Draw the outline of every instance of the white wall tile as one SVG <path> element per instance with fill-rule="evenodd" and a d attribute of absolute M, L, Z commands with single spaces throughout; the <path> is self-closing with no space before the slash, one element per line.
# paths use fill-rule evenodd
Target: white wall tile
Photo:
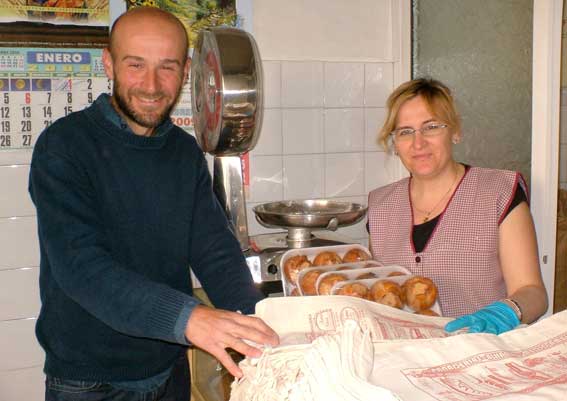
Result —
<path fill-rule="evenodd" d="M 351 196 L 364 195 L 364 160 L 363 153 L 334 153 L 325 155 L 325 195 L 328 197 Z"/>
<path fill-rule="evenodd" d="M 283 154 L 310 154 L 323 152 L 323 113 L 322 109 L 316 108 L 310 108 L 306 109 L 282 109 L 283 143 Z"/>
<path fill-rule="evenodd" d="M 43 372 L 43 365 L 39 365 L 31 368 L 0 372 L 0 400 L 5 401 L 40 401 L 45 399 L 45 385 L 44 387 L 45 376 Z"/>
<path fill-rule="evenodd" d="M 367 151 L 379 151 L 383 149 L 379 146 L 377 140 L 379 131 L 384 123 L 386 116 L 386 108 L 365 108 L 365 145 L 364 149 Z"/>
<path fill-rule="evenodd" d="M 25 268 L 23 269 L 17 269 L 0 271 L 0 305 L 3 305 L 0 309 L 0 320 L 20 319 L 24 318 L 37 317 L 40 308 L 39 287 L 39 268 Z"/>
<path fill-rule="evenodd" d="M 324 101 L 326 107 L 359 107 L 363 105 L 364 81 L 364 64 L 360 63 L 333 63 L 327 62 L 324 66 L 325 79 L 324 82 Z"/>
<path fill-rule="evenodd" d="M 5 269 L 39 266 L 39 244 L 37 234 L 36 216 L 30 216 L 28 217 L 0 218 L 0 270 Z"/>
<path fill-rule="evenodd" d="M 282 76 L 281 103 L 283 107 L 323 107 L 323 62 L 282 62 Z"/>
<path fill-rule="evenodd" d="M 393 182 L 394 172 L 395 165 L 397 161 L 395 156 L 391 156 L 383 152 L 367 152 L 365 155 L 365 193 L 369 193 L 372 190 L 390 183 Z"/>
<path fill-rule="evenodd" d="M 364 104 L 367 106 L 380 107 L 385 107 L 387 98 L 393 89 L 394 76 L 393 75 L 393 63 L 366 63 L 365 68 Z"/>
<path fill-rule="evenodd" d="M 342 109 L 325 109 L 325 153 L 358 152 L 363 150 L 364 146 L 364 114 L 362 108 L 346 108 Z"/>
<path fill-rule="evenodd" d="M 262 202 L 269 201 L 273 199 L 281 199 L 283 195 L 282 174 L 282 156 L 255 156 L 250 158 L 250 195 L 249 200 L 252 202 Z"/>
<path fill-rule="evenodd" d="M 288 200 L 295 199 L 301 199 L 322 198 L 324 195 L 324 155 L 287 155 L 283 157 L 284 165 L 284 199 Z"/>
<path fill-rule="evenodd" d="M 263 78 L 264 100 L 264 108 L 276 108 L 281 106 L 281 63 L 278 61 L 263 61 Z"/>
<path fill-rule="evenodd" d="M 282 155 L 282 113 L 281 109 L 265 109 L 261 131 L 256 147 L 250 153 L 256 156 L 261 155 Z"/>
<path fill-rule="evenodd" d="M 6 371 L 35 366 L 42 364 L 44 360 L 44 354 L 35 337 L 35 327 L 36 319 L 21 319 L 19 320 L 0 321 L 0 343 L 2 347 L 2 356 L 0 359 L 0 374 Z M 9 347 L 4 346 L 9 343 Z"/>
<path fill-rule="evenodd" d="M 35 215 L 36 211 L 28 192 L 28 187 L 29 165 L 14 165 L 10 166 L 0 166 L 0 181 L 3 187 L 2 189 L 3 195 L 0 204 L 0 217 L 26 216 Z"/>

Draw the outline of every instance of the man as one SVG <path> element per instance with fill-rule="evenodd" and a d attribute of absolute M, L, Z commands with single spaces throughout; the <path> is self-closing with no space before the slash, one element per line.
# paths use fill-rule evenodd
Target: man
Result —
<path fill-rule="evenodd" d="M 46 400 L 189 400 L 189 381 L 185 349 L 189 343 L 214 355 L 233 375 L 239 377 L 243 374 L 227 353 L 228 347 L 248 356 L 260 356 L 261 350 L 248 344 L 278 344 L 277 335 L 261 320 L 247 315 L 262 296 L 254 286 L 239 246 L 213 193 L 206 162 L 193 137 L 171 123 L 169 115 L 188 76 L 190 61 L 187 57 L 187 36 L 182 24 L 172 15 L 159 9 L 142 7 L 128 11 L 117 20 L 112 29 L 109 48 L 103 51 L 103 61 L 107 76 L 114 81 L 113 96 L 101 95 L 91 107 L 57 121 L 40 135 L 34 150 L 30 175 L 30 193 L 37 209 L 41 257 L 40 282 L 42 305 L 36 329 L 38 339 L 46 353 Z M 192 267 L 213 303 L 224 310 L 208 308 L 193 298 L 188 265 Z"/>

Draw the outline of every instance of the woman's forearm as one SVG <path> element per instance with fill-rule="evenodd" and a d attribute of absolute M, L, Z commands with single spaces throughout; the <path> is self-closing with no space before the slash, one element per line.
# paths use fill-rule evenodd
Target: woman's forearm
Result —
<path fill-rule="evenodd" d="M 522 317 L 521 323 L 529 324 L 533 322 L 543 315 L 547 311 L 548 305 L 546 289 L 542 286 L 536 285 L 528 285 L 518 289 L 513 293 L 508 295 L 508 298 L 516 302 L 521 309 Z"/>

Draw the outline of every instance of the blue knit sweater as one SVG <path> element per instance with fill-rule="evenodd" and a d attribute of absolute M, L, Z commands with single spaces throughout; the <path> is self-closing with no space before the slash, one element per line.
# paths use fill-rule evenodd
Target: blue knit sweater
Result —
<path fill-rule="evenodd" d="M 112 124 L 104 115 L 104 104 L 109 99 L 101 97 L 93 106 L 57 121 L 40 135 L 35 146 L 31 166 L 29 191 L 37 209 L 41 256 L 40 279 L 41 309 L 36 328 L 37 337 L 46 353 L 45 371 L 52 376 L 71 379 L 109 382 L 143 379 L 167 370 L 183 348 L 175 334 L 184 310 L 191 311 L 198 302 L 192 295 L 189 269 L 190 265 L 216 307 L 252 313 L 255 304 L 263 296 L 254 286 L 238 242 L 231 231 L 224 213 L 212 192 L 210 177 L 204 157 L 194 138 L 168 121 L 160 127 L 161 135 L 150 137 L 137 136 Z"/>

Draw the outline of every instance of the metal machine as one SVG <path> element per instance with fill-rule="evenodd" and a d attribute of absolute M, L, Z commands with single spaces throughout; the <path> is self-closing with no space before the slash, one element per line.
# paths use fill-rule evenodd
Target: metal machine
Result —
<path fill-rule="evenodd" d="M 273 202 L 260 205 L 253 209 L 259 223 L 266 227 L 287 230 L 278 233 L 249 236 L 246 212 L 245 197 L 240 156 L 254 148 L 260 135 L 263 110 L 263 78 L 260 58 L 256 43 L 250 34 L 238 29 L 224 27 L 203 30 L 199 35 L 193 55 L 191 76 L 192 88 L 192 104 L 196 137 L 203 150 L 214 156 L 213 186 L 216 194 L 233 226 L 235 234 L 245 255 L 254 280 L 266 294 L 281 294 L 281 276 L 279 270 L 279 259 L 287 249 L 342 244 L 350 241 L 333 233 L 339 227 L 354 224 L 361 220 L 366 212 L 366 207 L 358 204 L 328 200 L 306 200 Z"/>

